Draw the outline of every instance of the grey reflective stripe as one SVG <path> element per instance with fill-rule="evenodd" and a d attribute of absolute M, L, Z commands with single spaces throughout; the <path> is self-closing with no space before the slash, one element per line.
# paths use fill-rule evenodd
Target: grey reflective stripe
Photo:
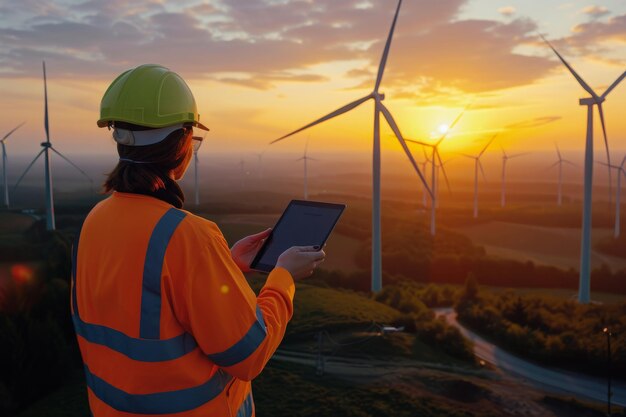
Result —
<path fill-rule="evenodd" d="M 150 238 L 144 264 L 142 288 L 140 328 L 140 337 L 146 339 L 160 339 L 161 292 L 161 279 L 165 253 L 172 235 L 182 220 L 185 218 L 186 214 L 178 209 L 171 208 L 164 214 L 155 227 Z"/>
<path fill-rule="evenodd" d="M 79 316 L 73 314 L 72 318 L 76 333 L 91 343 L 105 346 L 134 360 L 144 362 L 158 362 L 172 360 L 179 358 L 191 352 L 197 348 L 197 343 L 193 336 L 188 333 L 183 333 L 178 336 L 169 339 L 161 340 L 133 338 L 117 330 L 104 326 L 84 322 Z"/>
<path fill-rule="evenodd" d="M 267 334 L 267 330 L 265 325 L 263 316 L 260 308 L 257 304 L 256 311 L 257 320 L 255 321 L 247 332 L 240 340 L 225 351 L 214 354 L 209 354 L 208 357 L 216 364 L 222 367 L 229 367 L 241 362 L 250 356 L 261 344 L 265 339 Z"/>
<path fill-rule="evenodd" d="M 110 384 L 94 374 L 85 365 L 85 370 L 87 386 L 91 389 L 95 396 L 111 407 L 119 411 L 137 414 L 167 414 L 183 412 L 195 409 L 210 401 L 219 395 L 233 378 L 220 369 L 204 383 L 191 388 L 147 394 L 130 394 Z"/>
<path fill-rule="evenodd" d="M 249 393 L 242 404 L 237 412 L 236 417 L 251 417 L 254 410 L 254 405 L 252 393 Z"/>

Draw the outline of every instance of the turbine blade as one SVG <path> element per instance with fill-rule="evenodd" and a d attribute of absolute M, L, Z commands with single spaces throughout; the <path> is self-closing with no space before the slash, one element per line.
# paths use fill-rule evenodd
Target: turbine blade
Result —
<path fill-rule="evenodd" d="M 366 96 L 348 104 L 318 119 L 313 122 L 308 124 L 303 127 L 296 130 L 270 142 L 271 145 L 297 133 L 309 128 L 322 122 L 337 116 L 349 111 L 358 106 L 372 97 L 372 94 Z"/>
<path fill-rule="evenodd" d="M 376 102 L 376 104 L 383 115 L 396 136 L 405 153 L 409 159 L 425 188 L 428 192 L 432 199 L 433 196 L 432 191 L 429 187 L 424 177 L 412 155 L 404 139 L 403 138 L 399 129 L 391 114 L 385 106 L 380 102 Z"/>
<path fill-rule="evenodd" d="M 444 162 L 443 162 L 439 153 L 437 149 L 436 151 L 436 155 L 439 161 L 441 169 L 445 179 L 448 191 L 449 192 L 451 192 L 451 189 L 448 177 L 444 167 Z"/>
<path fill-rule="evenodd" d="M 399 0 L 390 31 L 389 33 L 380 62 L 376 81 L 374 89 L 377 92 L 381 83 L 388 56 L 389 51 L 397 19 L 402 2 L 402 0 Z"/>
<path fill-rule="evenodd" d="M 597 94 L 587 84 L 576 72 L 562 56 L 558 52 L 552 45 L 543 35 L 539 34 L 541 37 L 555 53 L 561 61 L 568 69 L 573 76 L 574 76 L 581 86 L 584 89 L 595 98 L 598 98 Z"/>
<path fill-rule="evenodd" d="M 304 157 L 306 157 L 308 148 L 308 144 L 309 142 L 310 136 L 308 136 L 306 141 L 305 144 Z"/>
<path fill-rule="evenodd" d="M 23 122 L 16 127 L 10 131 L 1 139 L 0 138 L 0 142 L 3 142 L 18 129 L 26 123 L 24 122 Z"/>
<path fill-rule="evenodd" d="M 411 139 L 406 139 L 405 137 L 405 141 L 408 142 L 417 144 L 428 147 L 433 147 L 433 145 L 424 142 Z"/>
<path fill-rule="evenodd" d="M 46 70 L 45 61 L 42 61 L 43 65 L 44 90 L 45 108 L 44 119 L 44 123 L 46 135 L 46 139 L 48 143 L 50 142 L 49 133 L 49 126 L 48 107 L 47 86 Z"/>
<path fill-rule="evenodd" d="M 558 145 L 558 144 L 555 143 L 556 148 L 559 159 L 560 161 L 562 158 Z"/>
<path fill-rule="evenodd" d="M 295 160 L 296 161 L 300 161 L 305 159 L 306 158 L 302 157 Z"/>
<path fill-rule="evenodd" d="M 498 133 L 497 132 L 485 146 L 479 154 L 478 157 L 480 158 L 490 145 L 496 138 L 498 135 Z"/>
<path fill-rule="evenodd" d="M 63 155 L 53 147 L 50 147 L 50 149 L 62 158 L 76 169 L 91 182 L 93 183 L 93 181 L 89 175 L 87 174 L 75 164 L 73 162 Z"/>
<path fill-rule="evenodd" d="M 615 82 L 601 95 L 601 98 L 605 98 L 610 92 L 613 89 L 626 77 L 626 71 L 623 72 L 621 76 L 617 78 Z"/>
<path fill-rule="evenodd" d="M 307 160 L 315 161 L 319 161 L 319 159 L 310 157 L 307 157 Z"/>
<path fill-rule="evenodd" d="M 30 169 L 41 155 L 45 152 L 45 148 L 41 150 L 28 166 L 24 172 L 19 178 L 14 187 L 14 189 L 17 189 L 20 183 Z"/>
<path fill-rule="evenodd" d="M 568 160 L 562 160 L 563 163 L 566 163 L 571 165 L 577 167 L 578 165 Z"/>
<path fill-rule="evenodd" d="M 623 167 L 626 162 L 626 157 L 625 155 L 620 165 L 620 167 L 624 168 Z"/>
<path fill-rule="evenodd" d="M 526 152 L 522 153 L 516 154 L 509 156 L 508 155 L 508 159 L 514 158 L 517 157 L 524 156 L 530 154 L 530 152 Z"/>
<path fill-rule="evenodd" d="M 611 165 L 609 148 L 608 144 L 608 140 L 606 132 L 604 116 L 603 112 L 602 103 L 598 103 L 597 105 L 600 117 L 601 124 L 607 157 L 607 163 L 609 166 L 608 170 L 609 190 L 609 195 L 611 198 L 612 182 L 612 176 L 610 166 Z"/>
<path fill-rule="evenodd" d="M 439 145 L 447 136 L 447 135 L 454 127 L 461 118 L 467 109 L 467 108 L 461 112 L 453 122 L 442 136 L 436 143 L 435 145 Z"/>
<path fill-rule="evenodd" d="M 547 168 L 545 169 L 548 170 L 556 166 L 562 162 L 560 161 L 558 161 L 552 164 Z"/>

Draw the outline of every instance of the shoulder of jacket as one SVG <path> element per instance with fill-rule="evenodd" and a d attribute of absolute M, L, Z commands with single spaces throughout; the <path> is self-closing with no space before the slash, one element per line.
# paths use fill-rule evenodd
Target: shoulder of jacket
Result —
<path fill-rule="evenodd" d="M 192 239 L 196 238 L 204 241 L 211 240 L 216 238 L 220 240 L 225 238 L 217 225 L 213 222 L 205 218 L 193 214 L 184 210 L 179 210 L 185 214 L 185 216 L 178 227 L 177 234 L 179 233 L 184 236 Z"/>

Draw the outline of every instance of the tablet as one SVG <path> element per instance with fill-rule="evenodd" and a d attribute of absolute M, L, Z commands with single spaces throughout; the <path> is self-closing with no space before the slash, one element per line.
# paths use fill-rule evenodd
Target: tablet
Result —
<path fill-rule="evenodd" d="M 346 206 L 345 204 L 339 204 L 320 202 L 296 200 L 292 200 L 281 216 L 251 264 L 251 269 L 266 272 L 270 272 L 275 266 L 279 256 L 286 250 L 293 246 L 313 246 L 317 245 L 322 248 Z"/>

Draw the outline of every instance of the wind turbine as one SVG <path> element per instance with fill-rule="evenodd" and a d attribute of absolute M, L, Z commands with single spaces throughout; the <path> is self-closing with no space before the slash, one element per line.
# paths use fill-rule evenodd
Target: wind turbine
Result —
<path fill-rule="evenodd" d="M 436 217 L 435 213 L 438 206 L 438 168 L 441 168 L 449 190 L 450 188 L 448 178 L 439 153 L 439 147 L 448 134 L 454 127 L 463 115 L 465 111 L 464 109 L 450 126 L 434 144 L 431 144 L 420 141 L 410 139 L 406 139 L 407 142 L 419 144 L 425 147 L 430 147 L 432 150 L 430 161 L 431 165 L 431 222 L 430 233 L 434 236 L 436 232 Z M 437 165 L 437 161 L 439 161 L 439 165 Z"/>
<path fill-rule="evenodd" d="M 271 142 L 273 144 L 306 129 L 349 111 L 369 100 L 374 100 L 373 158 L 372 172 L 373 176 L 372 180 L 373 188 L 372 213 L 372 292 L 379 292 L 382 288 L 381 234 L 380 193 L 380 117 L 381 113 L 391 128 L 422 182 L 432 197 L 432 192 L 428 187 L 425 180 L 404 140 L 398 127 L 387 107 L 382 102 L 386 96 L 379 91 L 394 31 L 402 0 L 399 0 L 392 24 L 386 42 L 379 66 L 374 88 L 372 92 L 298 129 Z"/>
<path fill-rule="evenodd" d="M 626 76 L 626 70 L 612 83 L 602 95 L 598 96 L 595 92 L 575 71 L 546 39 L 543 35 L 540 35 L 570 72 L 576 79 L 583 89 L 589 93 L 591 97 L 580 99 L 578 104 L 587 106 L 587 126 L 585 148 L 584 181 L 584 194 L 581 251 L 581 260 L 579 284 L 579 303 L 589 303 L 590 299 L 590 279 L 591 235 L 592 201 L 593 157 L 593 106 L 597 105 L 601 123 L 607 155 L 607 163 L 611 165 L 602 104 L 608 95 Z M 609 194 L 611 186 L 611 173 L 609 167 Z"/>
<path fill-rule="evenodd" d="M 263 180 L 263 158 L 264 154 L 267 150 L 267 147 L 266 149 L 259 153 L 252 153 L 257 156 L 258 160 L 259 172 L 259 181 L 262 182 Z"/>
<path fill-rule="evenodd" d="M 474 182 L 474 196 L 473 217 L 476 218 L 478 217 L 478 171 L 479 167 L 484 179 L 486 179 L 483 167 L 480 159 L 486 150 L 495 139 L 498 135 L 496 133 L 487 144 L 483 148 L 477 156 L 475 156 L 464 154 L 463 155 L 469 158 L 474 159 L 475 163 L 475 167 L 474 171 L 475 175 Z"/>
<path fill-rule="evenodd" d="M 308 200 L 308 195 L 307 186 L 308 182 L 307 173 L 307 162 L 308 160 L 317 161 L 317 159 L 313 158 L 307 156 L 308 144 L 308 139 L 307 139 L 303 156 L 295 161 L 298 161 L 303 160 L 304 162 L 304 200 Z"/>
<path fill-rule="evenodd" d="M 563 159 L 557 144 L 555 144 L 558 157 L 558 161 L 551 165 L 549 168 L 551 168 L 558 165 L 559 169 L 558 174 L 558 186 L 557 203 L 560 207 L 562 204 L 562 164 L 567 163 L 575 166 L 575 164 L 569 160 Z"/>
<path fill-rule="evenodd" d="M 199 162 L 198 153 L 200 147 L 201 147 L 204 137 L 197 136 L 193 136 L 193 142 L 194 164 L 194 171 L 195 205 L 197 206 L 200 204 L 199 195 L 198 167 Z"/>
<path fill-rule="evenodd" d="M 244 188 L 245 170 L 245 164 L 244 160 L 242 156 L 240 156 L 240 161 L 238 164 L 240 167 L 240 176 L 241 180 L 240 187 L 242 189 Z"/>
<path fill-rule="evenodd" d="M 4 199 L 4 203 L 7 208 L 9 207 L 8 178 L 7 175 L 7 156 L 5 142 L 9 137 L 11 135 L 18 129 L 26 123 L 22 121 L 22 123 L 10 131 L 0 140 L 0 144 L 2 145 L 2 151 L 3 173 Z"/>
<path fill-rule="evenodd" d="M 421 170 L 424 174 L 426 179 L 427 167 L 429 162 L 431 162 L 429 157 L 424 146 L 422 149 L 424 156 L 424 161 L 420 163 L 421 167 Z M 422 204 L 425 208 L 427 205 L 427 191 L 425 186 L 422 190 Z"/>
<path fill-rule="evenodd" d="M 44 160 L 46 207 L 46 218 L 47 230 L 55 230 L 55 220 L 53 194 L 52 173 L 51 168 L 49 151 L 51 150 L 71 165 L 89 180 L 93 188 L 93 180 L 82 170 L 70 160 L 54 148 L 50 142 L 48 108 L 47 85 L 45 61 L 43 61 L 44 98 L 45 102 L 44 124 L 46 136 L 46 141 L 41 143 L 42 149 L 25 170 L 16 183 L 15 190 L 30 169 L 42 154 L 44 155 Z"/>
<path fill-rule="evenodd" d="M 626 155 L 622 161 L 620 165 L 613 165 L 607 164 L 603 162 L 597 161 L 601 164 L 609 167 L 609 169 L 615 169 L 617 172 L 617 181 L 616 196 L 615 211 L 614 234 L 614 238 L 619 238 L 621 230 L 620 221 L 620 209 L 621 179 L 622 175 L 626 175 L 626 171 L 624 169 L 624 165 L 626 162 Z"/>
<path fill-rule="evenodd" d="M 506 165 L 509 160 L 517 157 L 526 155 L 528 153 L 520 153 L 512 155 L 507 154 L 502 146 L 502 173 L 501 196 L 501 207 L 505 207 L 506 201 L 506 184 L 505 179 L 506 169 Z"/>

